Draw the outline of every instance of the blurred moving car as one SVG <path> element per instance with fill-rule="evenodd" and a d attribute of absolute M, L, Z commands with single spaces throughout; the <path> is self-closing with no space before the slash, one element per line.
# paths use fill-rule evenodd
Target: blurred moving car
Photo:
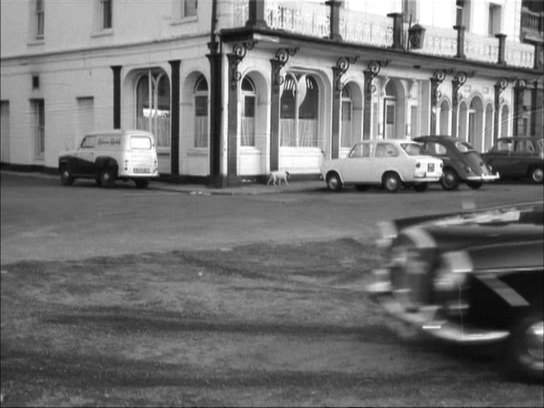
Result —
<path fill-rule="evenodd" d="M 482 155 L 486 162 L 499 172 L 502 178 L 528 178 L 535 183 L 542 183 L 544 179 L 544 138 L 519 137 L 511 137 L 499 138 L 490 150 L 486 153 Z"/>
<path fill-rule="evenodd" d="M 355 145 L 346 158 L 327 160 L 322 163 L 321 172 L 328 188 L 333 191 L 340 191 L 344 185 L 354 185 L 360 190 L 365 190 L 370 185 L 376 185 L 381 186 L 390 192 L 395 192 L 402 186 L 412 186 L 417 193 L 426 191 L 430 182 L 438 182 L 442 174 L 442 160 L 437 159 L 423 153 L 421 146 L 413 141 L 388 139 L 389 140 L 366 140 Z"/>
<path fill-rule="evenodd" d="M 103 187 L 110 187 L 114 185 L 115 180 L 119 179 L 124 181 L 133 180 L 138 188 L 147 188 L 150 179 L 159 177 L 156 146 L 153 134 L 143 130 L 107 130 L 86 135 L 79 146 L 74 150 L 62 152 L 57 160 L 61 183 L 65 185 L 71 185 L 76 178 L 94 178 L 97 184 Z"/>
<path fill-rule="evenodd" d="M 506 368 L 511 372 L 542 381 L 544 362 L 543 292 L 544 262 L 544 201 L 519 205 L 504 206 L 461 213 L 405 219 L 382 223 L 380 243 L 386 258 L 383 268 L 375 270 L 376 282 L 368 286 L 368 292 L 384 306 L 387 311 L 431 335 L 448 342 L 471 345 L 496 343 L 505 349 Z"/>
<path fill-rule="evenodd" d="M 494 174 L 492 169 L 484 160 L 480 154 L 469 144 L 456 138 L 448 136 L 421 136 L 413 139 L 414 141 L 422 143 L 425 153 L 441 159 L 444 163 L 443 176 L 440 181 L 442 186 L 445 190 L 456 190 L 461 182 L 463 182 L 473 189 L 478 189 L 486 182 L 490 182 L 499 179 L 499 174 Z"/>

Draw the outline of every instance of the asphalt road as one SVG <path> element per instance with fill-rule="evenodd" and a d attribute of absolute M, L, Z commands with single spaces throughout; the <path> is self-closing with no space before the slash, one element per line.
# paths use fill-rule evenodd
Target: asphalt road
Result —
<path fill-rule="evenodd" d="M 82 181 L 71 187 L 61 187 L 57 177 L 20 175 L 3 172 L 1 176 L 1 264 L 24 260 L 59 260 L 184 249 L 208 249 L 260 242 L 292 242 L 350 237 L 372 241 L 377 237 L 376 221 L 408 216 L 457 211 L 467 206 L 481 207 L 508 203 L 539 200 L 543 198 L 543 187 L 524 183 L 496 183 L 474 191 L 463 185 L 457 192 L 447 192 L 435 185 L 423 194 L 407 190 L 392 194 L 377 190 L 363 192 L 347 189 L 338 194 L 326 191 L 325 187 L 314 183 L 315 190 L 297 192 L 297 188 L 287 191 L 279 189 L 277 194 L 235 195 L 194 195 L 166 190 L 167 184 L 152 182 L 152 189 L 144 190 L 135 189 L 132 183 L 120 184 L 109 190 L 96 187 L 94 183 Z"/>
<path fill-rule="evenodd" d="M 446 192 L 435 186 L 423 194 L 407 190 L 392 195 L 378 190 L 331 193 L 317 183 L 255 195 L 204 195 L 170 191 L 169 186 L 153 184 L 149 190 L 139 190 L 128 184 L 107 191 L 85 182 L 69 187 L 61 187 L 56 178 L 1 173 L 2 342 L 2 406 L 494 406 L 542 406 L 542 388 L 503 378 L 494 360 L 462 351 L 446 349 L 436 343 L 413 337 L 413 332 L 400 327 L 363 292 L 380 260 L 374 245 L 377 221 L 406 216 L 457 211 L 467 206 L 480 207 L 542 199 L 543 187 L 527 184 L 494 184 L 473 192 L 464 185 L 458 192 Z"/>

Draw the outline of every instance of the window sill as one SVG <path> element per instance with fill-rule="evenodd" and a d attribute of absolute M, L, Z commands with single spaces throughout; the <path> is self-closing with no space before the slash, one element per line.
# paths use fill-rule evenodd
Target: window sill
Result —
<path fill-rule="evenodd" d="M 103 30 L 99 30 L 92 33 L 91 32 L 91 37 L 94 38 L 112 36 L 113 34 L 113 29 L 105 29 Z"/>
<path fill-rule="evenodd" d="M 31 46 L 35 46 L 44 45 L 45 43 L 45 39 L 43 38 L 35 38 L 28 41 L 27 45 Z"/>
<path fill-rule="evenodd" d="M 240 146 L 240 151 L 246 154 L 261 154 L 261 150 L 257 148 L 254 146 Z"/>
<path fill-rule="evenodd" d="M 181 17 L 174 19 L 171 23 L 172 26 L 174 26 L 186 24 L 199 21 L 198 20 L 198 16 L 190 16 L 186 17 Z"/>
<path fill-rule="evenodd" d="M 188 150 L 187 154 L 190 156 L 208 156 L 208 149 L 207 147 L 205 148 L 192 148 Z"/>

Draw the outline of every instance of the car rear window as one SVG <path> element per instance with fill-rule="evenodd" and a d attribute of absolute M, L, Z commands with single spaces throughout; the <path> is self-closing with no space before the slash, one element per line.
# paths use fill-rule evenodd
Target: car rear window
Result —
<path fill-rule="evenodd" d="M 424 151 L 421 145 L 414 143 L 401 143 L 401 146 L 405 152 L 409 155 L 423 155 Z"/>
<path fill-rule="evenodd" d="M 138 149 L 147 150 L 151 149 L 152 145 L 151 139 L 149 137 L 145 136 L 131 136 L 130 139 L 130 148 L 133 149 Z"/>
<path fill-rule="evenodd" d="M 471 145 L 465 142 L 456 142 L 455 145 L 458 150 L 463 153 L 476 150 L 471 146 Z"/>

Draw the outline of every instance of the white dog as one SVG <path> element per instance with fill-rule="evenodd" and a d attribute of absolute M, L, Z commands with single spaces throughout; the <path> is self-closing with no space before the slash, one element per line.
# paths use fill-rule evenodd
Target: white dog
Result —
<path fill-rule="evenodd" d="M 267 185 L 269 185 L 272 183 L 273 186 L 277 184 L 279 186 L 280 186 L 282 181 L 284 181 L 286 185 L 289 184 L 287 180 L 289 176 L 289 172 L 285 171 L 277 170 L 279 171 L 272 171 L 269 175 Z"/>

